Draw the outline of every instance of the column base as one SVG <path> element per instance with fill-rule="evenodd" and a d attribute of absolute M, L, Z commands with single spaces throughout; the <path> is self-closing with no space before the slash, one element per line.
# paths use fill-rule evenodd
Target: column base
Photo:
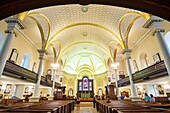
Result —
<path fill-rule="evenodd" d="M 40 97 L 30 97 L 29 100 L 29 102 L 39 102 Z"/>
<path fill-rule="evenodd" d="M 142 101 L 140 97 L 136 96 L 132 96 L 130 97 L 131 101 Z"/>
<path fill-rule="evenodd" d="M 48 99 L 49 100 L 54 100 L 54 97 L 53 96 L 49 96 Z"/>

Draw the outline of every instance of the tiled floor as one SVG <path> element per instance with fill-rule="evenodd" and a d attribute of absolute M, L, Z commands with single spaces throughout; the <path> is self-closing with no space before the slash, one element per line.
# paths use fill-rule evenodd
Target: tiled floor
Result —
<path fill-rule="evenodd" d="M 78 111 L 76 107 L 72 113 L 98 113 L 95 108 L 91 107 L 80 107 L 80 111 L 79 109 Z"/>

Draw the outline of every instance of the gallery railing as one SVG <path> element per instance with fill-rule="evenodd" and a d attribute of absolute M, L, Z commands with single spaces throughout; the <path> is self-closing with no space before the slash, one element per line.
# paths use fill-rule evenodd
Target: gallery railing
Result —
<path fill-rule="evenodd" d="M 134 73 L 133 76 L 133 81 L 137 83 L 138 82 L 140 82 L 144 80 L 152 79 L 164 76 L 167 76 L 168 75 L 166 67 L 164 61 L 160 61 L 162 62 L 159 62 L 146 68 Z"/>
<path fill-rule="evenodd" d="M 7 60 L 5 66 L 3 73 L 3 75 L 19 79 L 26 80 L 31 82 L 36 83 L 37 79 L 37 73 L 34 72 L 24 68 L 18 65 Z"/>
<path fill-rule="evenodd" d="M 4 70 L 3 71 L 3 75 L 11 77 L 18 79 L 24 80 L 34 83 L 36 83 L 37 79 L 37 75 L 38 77 L 37 73 L 34 72 L 20 66 L 14 63 L 7 60 L 5 66 Z M 48 79 L 47 78 L 42 76 L 41 79 L 41 85 L 48 86 L 52 87 L 50 86 L 52 86 L 52 81 Z"/>
<path fill-rule="evenodd" d="M 166 76 L 168 75 L 166 67 L 164 61 L 161 61 L 157 63 L 146 68 L 136 72 L 132 75 L 134 77 L 132 77 L 134 82 L 136 83 L 141 82 L 148 80 L 153 79 L 160 77 Z M 129 76 L 128 76 L 123 79 L 117 81 L 118 83 L 118 85 L 119 87 L 124 86 L 130 85 Z"/>
<path fill-rule="evenodd" d="M 47 77 L 41 76 L 41 85 L 48 86 L 52 87 L 53 81 L 46 78 Z"/>
<path fill-rule="evenodd" d="M 130 83 L 129 76 L 128 76 L 123 79 L 117 81 L 118 83 L 118 87 L 130 85 Z"/>

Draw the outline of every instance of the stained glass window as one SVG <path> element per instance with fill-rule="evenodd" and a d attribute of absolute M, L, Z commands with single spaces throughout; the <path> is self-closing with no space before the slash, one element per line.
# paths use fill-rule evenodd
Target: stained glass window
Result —
<path fill-rule="evenodd" d="M 83 91 L 88 91 L 89 87 L 89 82 L 87 77 L 84 77 L 83 80 Z"/>

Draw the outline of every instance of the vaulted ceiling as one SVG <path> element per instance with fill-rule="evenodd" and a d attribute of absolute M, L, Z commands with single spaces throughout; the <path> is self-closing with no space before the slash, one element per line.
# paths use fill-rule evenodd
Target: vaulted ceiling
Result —
<path fill-rule="evenodd" d="M 112 62 L 121 60 L 121 55 L 120 53 L 123 48 L 132 48 L 136 43 L 145 33 L 146 29 L 142 28 L 143 23 L 150 17 L 150 15 L 139 11 L 130 9 L 112 6 L 100 5 L 91 5 L 85 6 L 75 4 L 71 5 L 67 5 L 55 6 L 38 9 L 32 10 L 22 13 L 18 15 L 23 21 L 28 28 L 22 31 L 30 38 L 37 48 L 46 49 L 48 52 L 48 58 L 50 59 L 54 58 L 54 61 L 63 63 L 64 69 L 67 73 L 77 74 L 85 70 L 90 72 L 93 74 L 97 74 L 102 73 L 107 71 L 108 67 L 108 60 L 110 59 Z M 89 9 L 83 13 L 82 8 Z M 116 53 L 115 49 L 119 49 Z"/>

